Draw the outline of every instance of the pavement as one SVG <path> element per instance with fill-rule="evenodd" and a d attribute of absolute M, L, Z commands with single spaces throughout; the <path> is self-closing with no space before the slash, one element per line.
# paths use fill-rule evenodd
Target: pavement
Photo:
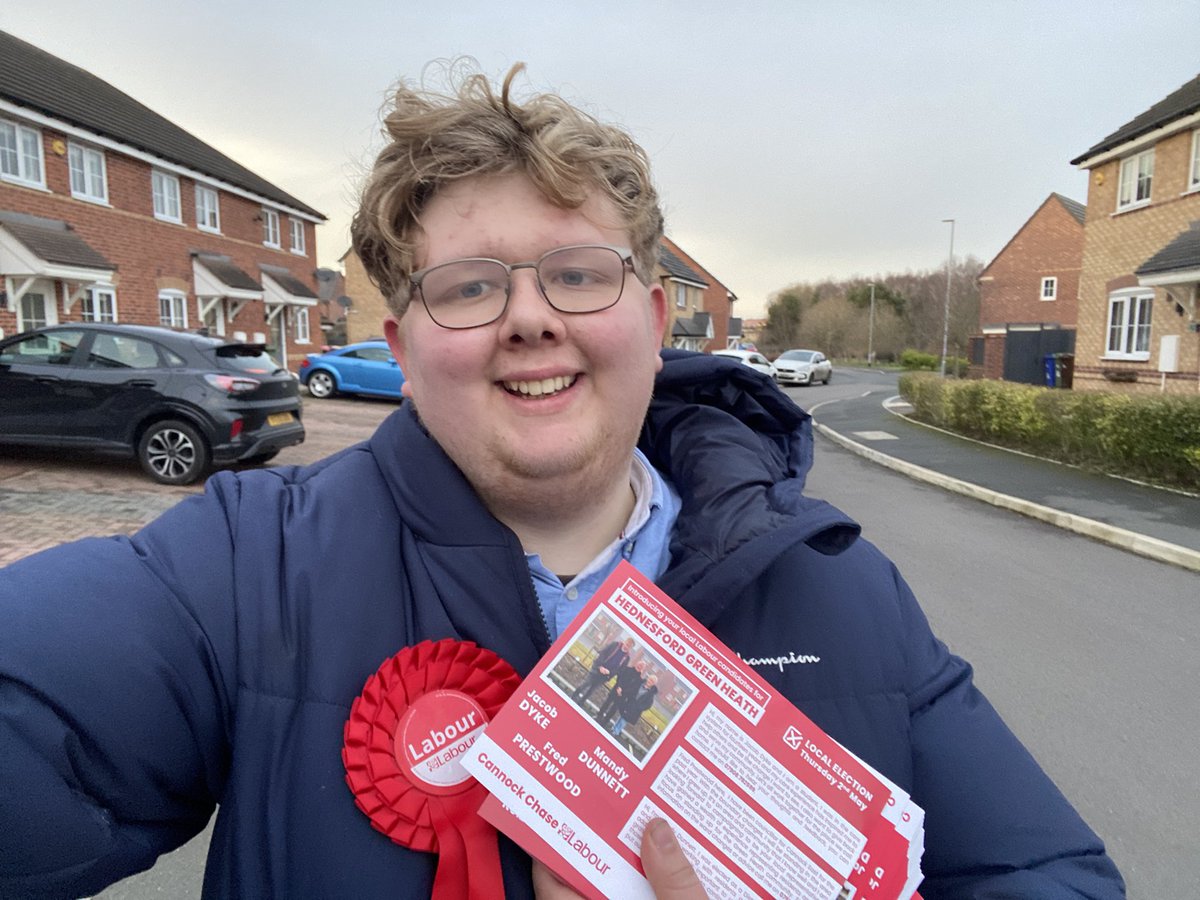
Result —
<path fill-rule="evenodd" d="M 873 392 L 859 397 L 819 404 L 810 409 L 818 433 L 861 456 L 914 478 L 1087 536 L 1140 555 L 1200 572 L 1200 497 L 1101 474 L 967 439 L 913 420 L 910 406 L 887 393 Z"/>

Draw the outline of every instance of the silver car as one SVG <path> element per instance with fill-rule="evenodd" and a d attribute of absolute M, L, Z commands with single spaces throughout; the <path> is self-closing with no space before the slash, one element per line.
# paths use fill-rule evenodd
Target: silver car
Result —
<path fill-rule="evenodd" d="M 712 350 L 711 355 L 720 357 L 731 358 L 764 374 L 775 377 L 776 373 L 775 368 L 766 357 L 756 351 L 736 349 Z"/>
<path fill-rule="evenodd" d="M 808 385 L 819 382 L 828 385 L 832 375 L 832 366 L 828 358 L 818 351 L 803 349 L 790 349 L 781 354 L 775 361 L 776 379 L 780 384 Z"/>

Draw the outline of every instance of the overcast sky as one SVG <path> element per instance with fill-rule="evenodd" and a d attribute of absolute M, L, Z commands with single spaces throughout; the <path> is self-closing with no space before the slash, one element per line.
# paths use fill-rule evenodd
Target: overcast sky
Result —
<path fill-rule="evenodd" d="M 93 72 L 329 217 L 318 231 L 318 262 L 332 267 L 348 247 L 348 225 L 362 173 L 379 147 L 377 122 L 387 87 L 399 79 L 418 80 L 429 60 L 469 54 L 496 77 L 518 60 L 528 63 L 524 90 L 556 89 L 598 117 L 624 125 L 649 152 L 664 202 L 669 235 L 739 296 L 739 315 L 761 316 L 771 294 L 792 282 L 939 267 L 949 255 L 949 218 L 956 218 L 954 253 L 989 261 L 1051 191 L 1086 202 L 1086 177 L 1067 162 L 1200 72 L 1200 2 L 1194 0 L 1119 2 L 759 2 L 479 2 L 379 2 L 176 0 L 6 2 L 0 28 Z"/>

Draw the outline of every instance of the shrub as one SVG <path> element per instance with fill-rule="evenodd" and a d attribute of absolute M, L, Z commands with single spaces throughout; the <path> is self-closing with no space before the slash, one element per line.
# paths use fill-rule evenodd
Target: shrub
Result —
<path fill-rule="evenodd" d="M 952 381 L 920 371 L 901 375 L 899 392 L 913 406 L 915 418 L 968 436 L 1106 472 L 1184 488 L 1200 488 L 1200 398 L 1064 391 L 992 380 Z"/>

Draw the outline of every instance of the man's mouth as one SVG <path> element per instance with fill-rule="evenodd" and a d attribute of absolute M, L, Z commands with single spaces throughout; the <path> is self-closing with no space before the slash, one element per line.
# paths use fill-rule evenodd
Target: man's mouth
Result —
<path fill-rule="evenodd" d="M 575 382 L 577 376 L 573 375 L 559 376 L 535 381 L 503 381 L 502 384 L 507 392 L 524 396 L 537 397 L 552 395 L 569 387 Z"/>

